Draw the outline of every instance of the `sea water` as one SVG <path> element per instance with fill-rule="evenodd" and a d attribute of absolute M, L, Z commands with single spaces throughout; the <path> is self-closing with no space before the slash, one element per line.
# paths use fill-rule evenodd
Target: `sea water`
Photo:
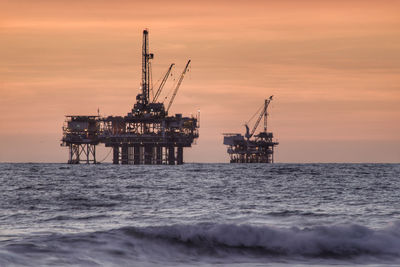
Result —
<path fill-rule="evenodd" d="M 389 265 L 400 266 L 400 164 L 187 164 L 179 166 L 144 166 L 122 165 L 11 164 L 3 163 L 0 167 L 0 266 L 256 266 L 272 266 Z"/>

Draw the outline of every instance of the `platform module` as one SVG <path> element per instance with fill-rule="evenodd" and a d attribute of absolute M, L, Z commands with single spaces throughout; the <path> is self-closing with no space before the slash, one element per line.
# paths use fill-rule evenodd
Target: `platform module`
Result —
<path fill-rule="evenodd" d="M 229 155 L 231 163 L 274 163 L 274 149 L 279 143 L 273 140 L 273 133 L 267 131 L 268 107 L 274 96 L 271 96 L 265 100 L 263 105 L 249 121 L 257 114 L 260 113 L 251 131 L 249 127 L 249 122 L 245 124 L 246 132 L 244 136 L 238 133 L 226 133 L 224 134 L 223 144 L 228 146 L 227 151 Z M 260 123 L 264 117 L 264 126 L 262 131 L 255 135 L 255 133 Z"/>

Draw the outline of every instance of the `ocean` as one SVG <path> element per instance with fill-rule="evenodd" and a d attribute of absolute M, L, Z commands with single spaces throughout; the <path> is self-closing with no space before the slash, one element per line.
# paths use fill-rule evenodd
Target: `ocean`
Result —
<path fill-rule="evenodd" d="M 89 165 L 1 163 L 0 171 L 0 266 L 228 266 L 366 266 L 400 266 L 400 164 L 188 164 L 177 166 L 142 166 L 105 164 Z"/>

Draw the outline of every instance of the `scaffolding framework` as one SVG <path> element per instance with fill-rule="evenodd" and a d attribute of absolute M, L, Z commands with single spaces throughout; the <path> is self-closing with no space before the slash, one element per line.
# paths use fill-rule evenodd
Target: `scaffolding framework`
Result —
<path fill-rule="evenodd" d="M 71 164 L 77 164 L 81 162 L 82 161 L 88 164 L 92 163 L 96 164 L 96 145 L 87 143 L 88 144 L 80 144 L 70 143 L 69 146 L 69 158 L 68 163 Z"/>

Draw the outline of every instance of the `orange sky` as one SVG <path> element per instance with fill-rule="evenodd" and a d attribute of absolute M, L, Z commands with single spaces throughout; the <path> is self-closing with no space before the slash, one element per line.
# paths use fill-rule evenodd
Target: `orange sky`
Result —
<path fill-rule="evenodd" d="M 278 162 L 400 162 L 400 1 L 295 1 L 128 1 L 0 0 L 0 161 L 66 162 L 68 149 L 60 147 L 61 129 L 65 114 L 96 114 L 99 107 L 102 115 L 125 115 L 131 108 L 139 91 L 142 29 L 150 28 L 150 49 L 155 55 L 153 66 L 154 82 L 164 73 L 170 63 L 176 63 L 176 74 L 180 73 L 188 58 L 192 60 L 191 72 L 185 78 L 171 111 L 188 115 L 201 109 L 200 139 L 193 148 L 185 150 L 185 162 L 228 162 L 226 149 L 222 144 L 222 132 L 244 132 L 243 124 L 249 119 L 268 96 L 275 95 L 270 111 L 269 125 L 280 143 L 275 156 Z"/>

